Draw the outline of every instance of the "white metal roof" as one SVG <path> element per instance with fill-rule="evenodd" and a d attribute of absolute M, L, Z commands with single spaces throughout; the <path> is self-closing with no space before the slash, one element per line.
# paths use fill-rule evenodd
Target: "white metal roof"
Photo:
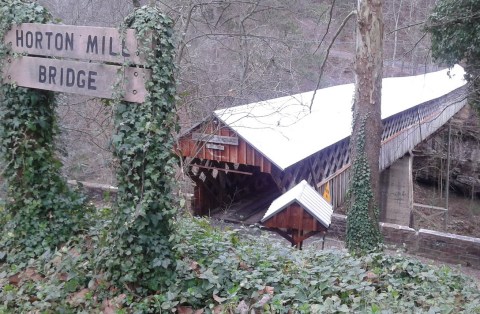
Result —
<path fill-rule="evenodd" d="M 323 225 L 328 228 L 330 225 L 333 212 L 332 206 L 312 187 L 303 179 L 300 183 L 273 201 L 261 221 L 263 222 L 285 209 L 292 203 L 297 202 L 308 212 Z"/>
<path fill-rule="evenodd" d="M 215 115 L 273 163 L 282 170 L 325 148 L 351 135 L 352 114 L 351 109 L 354 93 L 354 84 L 346 84 L 318 90 L 310 112 L 310 105 L 313 91 L 215 111 Z M 382 96 L 382 118 L 388 117 L 430 100 L 440 97 L 464 85 L 464 69 L 458 65 L 450 70 L 450 76 L 446 70 L 410 77 L 388 78 L 383 79 Z"/>

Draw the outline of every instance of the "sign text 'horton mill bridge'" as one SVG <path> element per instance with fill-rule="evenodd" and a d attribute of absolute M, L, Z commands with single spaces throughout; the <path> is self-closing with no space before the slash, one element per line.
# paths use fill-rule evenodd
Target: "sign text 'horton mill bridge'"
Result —
<path fill-rule="evenodd" d="M 125 100 L 132 102 L 142 103 L 145 99 L 146 91 L 144 84 L 146 78 L 150 77 L 150 70 L 139 67 L 134 67 L 130 65 L 141 65 L 145 64 L 145 58 L 138 51 L 137 40 L 133 29 L 127 29 L 123 35 L 118 29 L 112 28 L 47 24 L 35 24 L 26 23 L 14 26 L 6 35 L 4 40 L 10 47 L 13 52 L 24 56 L 9 55 L 3 74 L 6 83 L 15 83 L 20 86 L 62 92 L 80 94 L 103 98 L 111 99 L 115 97 L 114 89 L 123 90 Z M 122 71 L 122 65 L 126 65 L 121 77 L 117 75 Z"/>

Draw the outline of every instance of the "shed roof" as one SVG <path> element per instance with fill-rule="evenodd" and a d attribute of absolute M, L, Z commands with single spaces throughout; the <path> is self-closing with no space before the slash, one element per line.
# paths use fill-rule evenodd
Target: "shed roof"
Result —
<path fill-rule="evenodd" d="M 300 205 L 316 219 L 327 228 L 330 226 L 331 221 L 331 217 L 333 213 L 332 205 L 331 205 L 312 187 L 303 179 L 300 183 L 273 201 L 261 221 L 262 223 L 283 210 L 296 201 Z"/>
<path fill-rule="evenodd" d="M 313 91 L 235 107 L 214 111 L 216 116 L 267 158 L 282 171 L 290 166 L 323 149 L 351 135 L 352 114 L 351 110 L 354 94 L 354 84 L 346 84 L 318 90 L 311 109 L 310 107 Z M 442 96 L 464 85 L 464 69 L 457 65 L 452 69 L 409 77 L 383 78 L 382 97 L 382 118 L 386 118 L 425 102 Z"/>

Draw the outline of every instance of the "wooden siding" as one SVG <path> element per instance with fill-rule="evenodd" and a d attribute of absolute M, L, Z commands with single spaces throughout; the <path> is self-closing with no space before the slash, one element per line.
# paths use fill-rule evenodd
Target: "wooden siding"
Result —
<path fill-rule="evenodd" d="M 287 207 L 287 208 L 273 216 L 269 219 L 263 223 L 266 227 L 271 228 L 277 228 L 298 230 L 302 230 L 303 232 L 318 231 L 326 231 L 327 227 L 324 226 L 309 213 L 305 210 L 297 203 L 293 203 Z"/>
<path fill-rule="evenodd" d="M 221 162 L 226 162 L 236 164 L 241 164 L 259 167 L 261 172 L 270 173 L 275 166 L 265 157 L 242 138 L 238 136 L 235 132 L 228 127 L 214 119 L 213 121 L 208 121 L 198 126 L 180 138 L 177 149 L 182 157 L 196 158 L 204 160 L 211 160 Z M 215 135 L 238 139 L 238 145 L 226 144 L 221 144 L 215 143 L 215 145 L 222 146 L 223 150 L 207 147 L 208 142 L 211 137 Z M 193 139 L 195 133 L 204 135 L 204 140 L 197 140 Z"/>
<path fill-rule="evenodd" d="M 346 164 L 345 166 L 336 173 L 327 178 L 320 182 L 317 186 L 319 189 L 320 195 L 324 193 L 327 184 L 327 182 L 330 188 L 331 204 L 334 209 L 343 204 L 350 182 L 350 164 Z"/>

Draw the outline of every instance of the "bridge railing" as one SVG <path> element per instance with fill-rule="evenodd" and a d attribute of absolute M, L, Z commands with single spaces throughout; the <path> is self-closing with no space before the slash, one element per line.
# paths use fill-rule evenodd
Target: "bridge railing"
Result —
<path fill-rule="evenodd" d="M 384 125 L 379 163 L 381 172 L 414 148 L 418 144 L 434 133 L 462 108 L 467 104 L 465 88 L 460 88 L 445 96 L 427 102 L 383 120 Z M 333 173 L 330 173 L 316 185 L 322 194 L 328 185 L 331 195 L 331 201 L 334 208 L 337 208 L 342 205 L 345 199 L 349 185 L 350 175 L 350 164 L 349 151 L 344 149 L 343 154 L 344 155 L 337 157 L 344 161 L 349 160 Z"/>

